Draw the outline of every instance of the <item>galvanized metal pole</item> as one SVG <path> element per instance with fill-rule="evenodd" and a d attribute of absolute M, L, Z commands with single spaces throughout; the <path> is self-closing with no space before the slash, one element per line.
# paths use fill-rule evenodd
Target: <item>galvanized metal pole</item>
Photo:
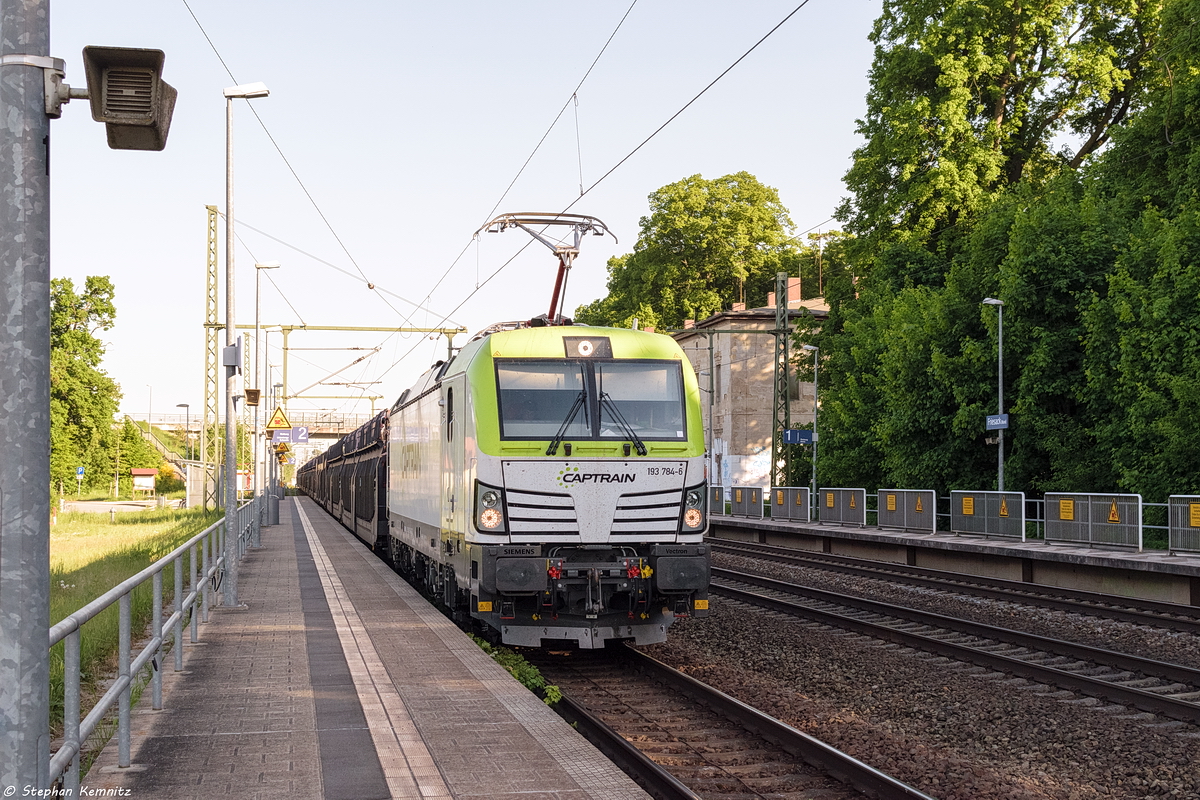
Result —
<path fill-rule="evenodd" d="M 998 414 L 1003 416 L 1003 359 L 1002 355 L 1003 337 L 1003 303 L 1001 302 L 998 307 Z M 1004 428 L 998 430 L 998 491 L 1004 492 Z"/>
<path fill-rule="evenodd" d="M 48 789 L 49 779 L 49 544 L 50 486 L 49 436 L 50 290 L 49 247 L 49 119 L 45 110 L 44 67 L 49 65 L 49 5 L 47 0 L 0 0 L 0 156 L 0 185 L 3 189 L 3 216 L 0 225 L 0 447 L 0 619 L 0 787 Z"/>
<path fill-rule="evenodd" d="M 235 400 L 237 365 L 226 365 L 225 435 L 225 545 L 224 550 L 223 605 L 238 606 L 237 588 L 238 566 L 236 529 L 237 524 L 236 459 L 235 435 L 236 431 Z M 226 97 L 227 108 L 226 121 L 226 242 L 225 264 L 226 270 L 226 346 L 236 345 L 234 257 L 235 238 L 233 180 L 233 98 Z"/>
<path fill-rule="evenodd" d="M 814 398 L 813 419 L 812 461 L 811 474 L 811 489 L 810 504 L 816 504 L 817 474 L 817 449 L 819 437 L 817 431 L 818 427 L 817 420 L 819 395 L 818 390 L 818 361 L 819 349 L 813 348 L 814 364 L 813 387 Z"/>
<path fill-rule="evenodd" d="M 254 409 L 253 450 L 253 495 L 257 504 L 263 493 L 263 479 L 262 459 L 264 448 L 260 436 L 260 424 L 259 407 L 263 401 L 261 392 Z M 261 391 L 260 326 L 261 304 L 260 296 L 261 268 L 256 263 L 255 301 L 254 360 L 253 371 L 254 388 Z M 257 547 L 261 545 L 261 506 L 256 505 L 259 514 L 255 524 L 253 545 Z"/>

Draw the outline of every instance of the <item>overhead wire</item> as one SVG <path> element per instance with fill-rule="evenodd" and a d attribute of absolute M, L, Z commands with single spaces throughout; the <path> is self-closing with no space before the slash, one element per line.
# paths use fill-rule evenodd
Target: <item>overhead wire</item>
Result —
<path fill-rule="evenodd" d="M 500 206 L 555 127 L 563 114 L 577 96 L 580 90 L 639 0 L 633 0 L 571 94 L 565 102 L 501 195 L 490 210 L 481 224 L 485 224 L 492 219 Z M 470 243 L 468 242 L 441 276 L 427 295 L 426 303 L 461 259 Z M 582 190 L 582 172 L 581 174 L 581 192 Z"/>
<path fill-rule="evenodd" d="M 728 74 L 811 1 L 803 0 L 787 15 L 677 111 L 625 156 L 560 212 L 564 213 L 569 210 L 581 199 L 604 181 Z M 515 253 L 464 298 L 449 314 L 454 314 L 494 278 L 509 265 L 532 243 L 531 239 Z M 415 350 L 414 346 L 383 372 L 384 375 Z"/>
<path fill-rule="evenodd" d="M 411 315 L 406 315 L 393 305 L 367 276 L 292 165 L 254 106 L 247 100 L 248 106 L 269 140 L 318 215 L 359 274 L 369 290 L 373 291 L 389 308 L 407 323 L 411 323 Z M 204 27 L 186 0 L 181 0 L 231 80 L 236 84 L 237 80 Z M 404 300 L 415 306 L 420 305 Z M 346 270 L 338 270 L 349 274 Z"/>
<path fill-rule="evenodd" d="M 244 222 L 237 222 L 238 227 L 246 228 L 265 237 L 323 265 L 347 275 L 353 276 L 349 271 L 331 262 L 302 249 L 297 246 Z M 437 312 L 392 291 L 376 285 L 373 290 L 388 294 L 395 298 L 411 305 L 417 310 L 422 310 L 437 316 Z M 443 320 L 458 325 L 448 315 Z"/>

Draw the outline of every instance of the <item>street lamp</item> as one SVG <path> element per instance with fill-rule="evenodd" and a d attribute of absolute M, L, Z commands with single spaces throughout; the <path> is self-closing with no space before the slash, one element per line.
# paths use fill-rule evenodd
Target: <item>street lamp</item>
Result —
<path fill-rule="evenodd" d="M 255 263 L 256 275 L 256 284 L 255 297 L 256 303 L 254 345 L 255 349 L 254 370 L 254 385 L 257 390 L 262 384 L 260 352 L 260 291 L 261 275 L 263 270 L 279 268 L 282 264 L 278 261 Z M 262 469 L 263 448 L 260 439 L 260 421 L 259 406 L 263 400 L 260 393 L 259 404 L 254 407 L 254 447 L 253 451 L 254 469 L 254 496 L 258 498 L 263 484 L 262 473 L 266 470 Z"/>
<path fill-rule="evenodd" d="M 817 372 L 819 347 L 808 344 L 802 344 L 801 349 L 813 352 L 813 391 L 814 395 L 813 408 L 812 460 L 811 477 L 811 487 L 810 504 L 816 504 L 817 476 L 817 443 L 818 439 L 817 426 L 818 396 L 817 392 L 818 384 L 818 377 Z"/>
<path fill-rule="evenodd" d="M 175 406 L 185 408 L 185 440 L 187 455 L 187 460 L 192 460 L 192 455 L 190 441 L 190 406 L 186 403 L 182 403 Z"/>
<path fill-rule="evenodd" d="M 151 419 L 152 413 L 152 385 L 147 385 L 149 392 L 147 428 L 147 437 L 149 441 L 153 442 L 152 427 Z"/>
<path fill-rule="evenodd" d="M 1006 422 L 1003 421 L 1003 371 L 1002 348 L 1003 344 L 1003 312 L 1004 302 L 999 299 L 989 297 L 982 300 L 983 304 L 996 306 L 998 310 L 998 337 L 997 354 L 998 376 L 998 409 L 997 414 L 1001 419 L 1001 424 L 1007 427 Z M 998 438 L 998 480 L 997 487 L 998 491 L 1004 492 L 1004 427 L 997 428 Z"/>
<path fill-rule="evenodd" d="M 225 358 L 226 378 L 225 451 L 225 567 L 223 603 L 227 606 L 238 606 L 237 585 L 238 566 L 237 481 L 235 436 L 236 429 L 235 402 L 236 380 L 240 364 L 235 359 Z M 228 87 L 222 91 L 226 100 L 226 291 L 226 350 L 236 352 L 236 336 L 234 262 L 235 237 L 233 175 L 233 99 L 238 98 L 250 99 L 268 96 L 269 92 L 265 84 L 259 82 Z"/>

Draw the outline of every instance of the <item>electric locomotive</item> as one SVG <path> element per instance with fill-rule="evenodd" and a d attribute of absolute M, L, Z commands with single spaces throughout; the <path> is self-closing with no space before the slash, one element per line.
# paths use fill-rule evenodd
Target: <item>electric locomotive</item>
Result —
<path fill-rule="evenodd" d="M 592 649 L 614 640 L 660 643 L 676 617 L 708 614 L 709 552 L 702 538 L 708 526 L 703 431 L 696 378 L 680 348 L 670 337 L 641 331 L 573 326 L 496 325 L 475 336 L 449 363 L 436 365 L 393 406 L 389 418 L 388 557 L 398 570 L 425 586 L 451 614 L 505 644 L 536 647 L 569 644 Z"/>
<path fill-rule="evenodd" d="M 477 334 L 448 361 L 435 364 L 388 411 L 300 469 L 297 483 L 460 623 L 469 624 L 492 641 L 515 646 L 599 648 L 612 641 L 662 642 L 675 618 L 708 615 L 709 551 L 703 540 L 708 521 L 703 429 L 696 376 L 678 344 L 667 336 L 636 330 L 575 326 L 557 311 L 583 235 L 610 233 L 601 219 L 577 214 L 524 212 L 499 216 L 477 232 L 521 228 L 552 250 L 560 263 L 548 314 L 526 322 L 497 324 Z M 573 244 L 552 241 L 543 234 L 551 225 L 571 228 Z"/>

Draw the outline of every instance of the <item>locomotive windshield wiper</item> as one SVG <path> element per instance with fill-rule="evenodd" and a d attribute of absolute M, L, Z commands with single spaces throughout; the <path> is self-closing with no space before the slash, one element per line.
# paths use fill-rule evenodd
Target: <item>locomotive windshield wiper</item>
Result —
<path fill-rule="evenodd" d="M 632 427 L 623 416 L 610 395 L 606 392 L 601 392 L 600 397 L 600 403 L 602 407 L 607 407 L 612 417 L 619 425 L 627 435 L 632 442 L 638 455 L 643 456 L 647 455 L 647 450 L 644 444 Z"/>
<path fill-rule="evenodd" d="M 567 430 L 579 412 L 580 409 L 584 407 L 586 400 L 586 393 L 582 389 L 577 396 L 571 408 L 554 438 L 547 449 L 546 454 L 548 456 L 556 455 L 560 443 L 565 436 Z"/>

